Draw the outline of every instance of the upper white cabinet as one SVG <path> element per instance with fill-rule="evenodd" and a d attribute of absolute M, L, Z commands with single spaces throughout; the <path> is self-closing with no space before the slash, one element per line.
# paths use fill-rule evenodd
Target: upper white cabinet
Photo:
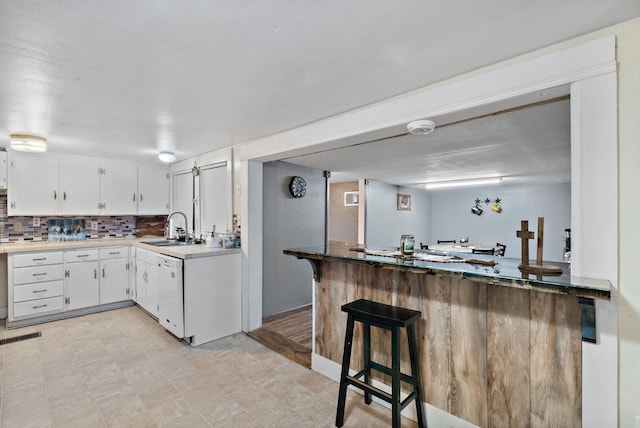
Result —
<path fill-rule="evenodd" d="M 169 178 L 168 169 L 162 168 L 157 168 L 145 166 L 138 166 L 138 214 L 168 214 L 169 210 Z"/>
<path fill-rule="evenodd" d="M 102 161 L 101 166 L 100 185 L 101 215 L 132 215 L 137 213 L 137 165 Z"/>
<path fill-rule="evenodd" d="M 42 154 L 27 154 L 11 152 L 8 155 L 8 215 L 42 216 L 51 215 L 132 215 L 141 214 L 150 215 L 167 214 L 169 194 L 167 169 L 142 166 L 132 163 L 112 161 L 86 157 Z"/>
<path fill-rule="evenodd" d="M 7 152 L 5 151 L 0 151 L 0 189 L 6 189 L 7 187 Z"/>
<path fill-rule="evenodd" d="M 59 160 L 59 186 L 61 197 L 59 206 L 61 215 L 88 215 L 99 214 L 99 210 L 98 205 L 100 201 L 100 175 L 98 174 L 100 166 L 99 160 L 76 158 L 65 158 Z"/>
<path fill-rule="evenodd" d="M 59 211 L 58 162 L 57 158 L 43 156 L 14 153 L 9 154 L 8 212 L 9 216 L 22 215 L 57 215 Z"/>

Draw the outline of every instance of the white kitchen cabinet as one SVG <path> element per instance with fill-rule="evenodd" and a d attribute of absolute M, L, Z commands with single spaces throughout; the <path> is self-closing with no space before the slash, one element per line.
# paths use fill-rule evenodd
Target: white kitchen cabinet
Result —
<path fill-rule="evenodd" d="M 9 161 L 8 190 L 7 196 L 8 215 L 12 216 L 23 215 L 57 215 L 59 211 L 58 166 L 58 158 L 41 155 L 27 154 L 10 152 L 8 157 Z"/>
<path fill-rule="evenodd" d="M 169 210 L 169 177 L 168 170 L 164 168 L 151 167 L 147 166 L 138 166 L 138 214 L 145 215 L 149 215 L 168 214 Z"/>
<path fill-rule="evenodd" d="M 8 169 L 7 152 L 5 151 L 0 151 L 0 189 L 6 189 L 7 187 L 7 175 Z"/>
<path fill-rule="evenodd" d="M 157 275 L 158 270 L 157 261 L 157 254 L 143 249 L 138 248 L 136 251 L 136 302 L 145 310 L 156 317 L 158 316 L 158 292 Z"/>
<path fill-rule="evenodd" d="M 241 310 L 240 255 L 239 251 L 234 253 L 184 259 L 183 277 L 184 287 L 184 337 L 189 339 L 191 345 L 195 346 L 241 331 Z"/>
<path fill-rule="evenodd" d="M 59 188 L 60 198 L 59 211 L 61 215 L 96 215 L 100 214 L 99 204 L 100 200 L 100 163 L 98 159 L 82 158 L 62 158 L 59 162 Z"/>
<path fill-rule="evenodd" d="M 99 285 L 100 291 L 100 304 L 104 304 L 118 302 L 131 299 L 132 297 L 130 292 L 129 279 L 129 247 L 110 247 L 110 248 L 100 248 L 100 281 Z"/>
<path fill-rule="evenodd" d="M 136 165 L 115 162 L 101 161 L 100 191 L 101 215 L 135 215 L 137 212 L 137 169 Z"/>
<path fill-rule="evenodd" d="M 63 268 L 63 257 L 61 252 L 44 252 L 40 253 L 30 253 L 8 256 L 8 297 L 9 321 L 60 312 L 64 310 L 63 296 L 64 292 L 63 279 L 64 275 Z"/>
<path fill-rule="evenodd" d="M 89 249 L 87 250 L 77 250 L 65 252 L 64 257 L 65 261 L 64 280 L 64 294 L 65 310 L 73 310 L 99 305 L 99 277 L 98 273 L 99 269 L 98 253 L 98 249 Z"/>

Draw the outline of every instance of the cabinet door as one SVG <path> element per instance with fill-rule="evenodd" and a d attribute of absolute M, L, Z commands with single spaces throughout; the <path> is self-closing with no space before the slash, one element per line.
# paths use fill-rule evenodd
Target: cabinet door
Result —
<path fill-rule="evenodd" d="M 100 260 L 100 303 L 103 304 L 122 301 L 130 299 L 129 292 L 129 283 L 128 260 L 127 258 Z"/>
<path fill-rule="evenodd" d="M 164 168 L 156 168 L 144 166 L 138 167 L 138 213 L 146 215 L 168 214 L 169 204 L 169 181 L 168 170 Z"/>
<path fill-rule="evenodd" d="M 58 160 L 44 155 L 35 156 L 10 152 L 9 155 L 10 163 L 8 197 L 8 215 L 35 215 L 39 216 L 46 215 L 57 215 L 59 198 L 58 185 Z"/>
<path fill-rule="evenodd" d="M 156 260 L 154 256 L 150 262 L 146 264 L 147 278 L 145 283 L 146 285 L 146 304 L 145 309 L 149 312 L 156 317 L 158 317 L 158 305 L 159 301 L 158 282 L 158 268 Z"/>
<path fill-rule="evenodd" d="M 98 273 L 99 265 L 98 261 L 93 261 L 89 262 L 84 262 L 70 263 L 66 265 L 64 284 L 65 292 L 65 310 L 70 310 L 84 308 L 98 305 L 100 303 L 99 298 L 99 282 Z"/>
<path fill-rule="evenodd" d="M 95 215 L 100 213 L 98 206 L 100 199 L 100 177 L 99 173 L 100 161 L 89 159 L 72 159 L 60 159 L 59 164 L 60 213 L 61 215 Z"/>
<path fill-rule="evenodd" d="M 175 232 L 175 227 L 181 227 L 186 230 L 188 225 L 191 230 L 196 230 L 193 223 L 193 190 L 193 176 L 191 172 L 180 173 L 173 175 L 173 185 L 172 210 L 183 212 L 187 217 L 189 224 L 185 226 L 183 216 L 174 216 L 171 220 L 171 235 Z"/>
<path fill-rule="evenodd" d="M 146 261 L 136 258 L 135 263 L 135 288 L 134 299 L 138 305 L 146 309 L 146 279 L 147 275 L 146 266 Z"/>
<path fill-rule="evenodd" d="M 101 162 L 102 173 L 101 176 L 100 197 L 103 207 L 101 213 L 103 215 L 135 215 L 137 212 L 137 168 L 135 165 L 112 162 Z"/>

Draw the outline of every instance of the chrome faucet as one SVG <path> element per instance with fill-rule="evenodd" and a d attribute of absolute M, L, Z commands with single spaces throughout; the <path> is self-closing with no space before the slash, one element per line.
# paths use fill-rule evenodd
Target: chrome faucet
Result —
<path fill-rule="evenodd" d="M 169 228 L 170 222 L 171 219 L 173 215 L 178 214 L 182 215 L 184 219 L 185 223 L 185 242 L 189 243 L 191 239 L 190 236 L 188 229 L 188 222 L 187 217 L 183 212 L 177 211 L 168 215 L 166 222 L 167 226 L 165 230 Z M 171 233 L 170 231 L 169 234 Z"/>

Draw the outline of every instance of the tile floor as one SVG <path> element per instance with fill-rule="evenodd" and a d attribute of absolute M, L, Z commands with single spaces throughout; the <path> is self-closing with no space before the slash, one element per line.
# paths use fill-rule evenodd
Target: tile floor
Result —
<path fill-rule="evenodd" d="M 0 427 L 83 427 L 239 427 L 244 428 L 261 427 L 333 427 L 338 384 L 289 360 L 241 333 L 193 348 L 176 339 L 136 306 L 127 308 L 7 331 L 2 321 L 0 337 L 12 337 L 38 331 L 42 333 L 41 337 L 0 346 L 0 369 L 2 385 L 0 400 Z M 345 427 L 390 427 L 390 411 L 377 404 L 365 406 L 360 395 L 349 392 Z M 403 427 L 416 427 L 412 421 L 403 419 Z"/>

